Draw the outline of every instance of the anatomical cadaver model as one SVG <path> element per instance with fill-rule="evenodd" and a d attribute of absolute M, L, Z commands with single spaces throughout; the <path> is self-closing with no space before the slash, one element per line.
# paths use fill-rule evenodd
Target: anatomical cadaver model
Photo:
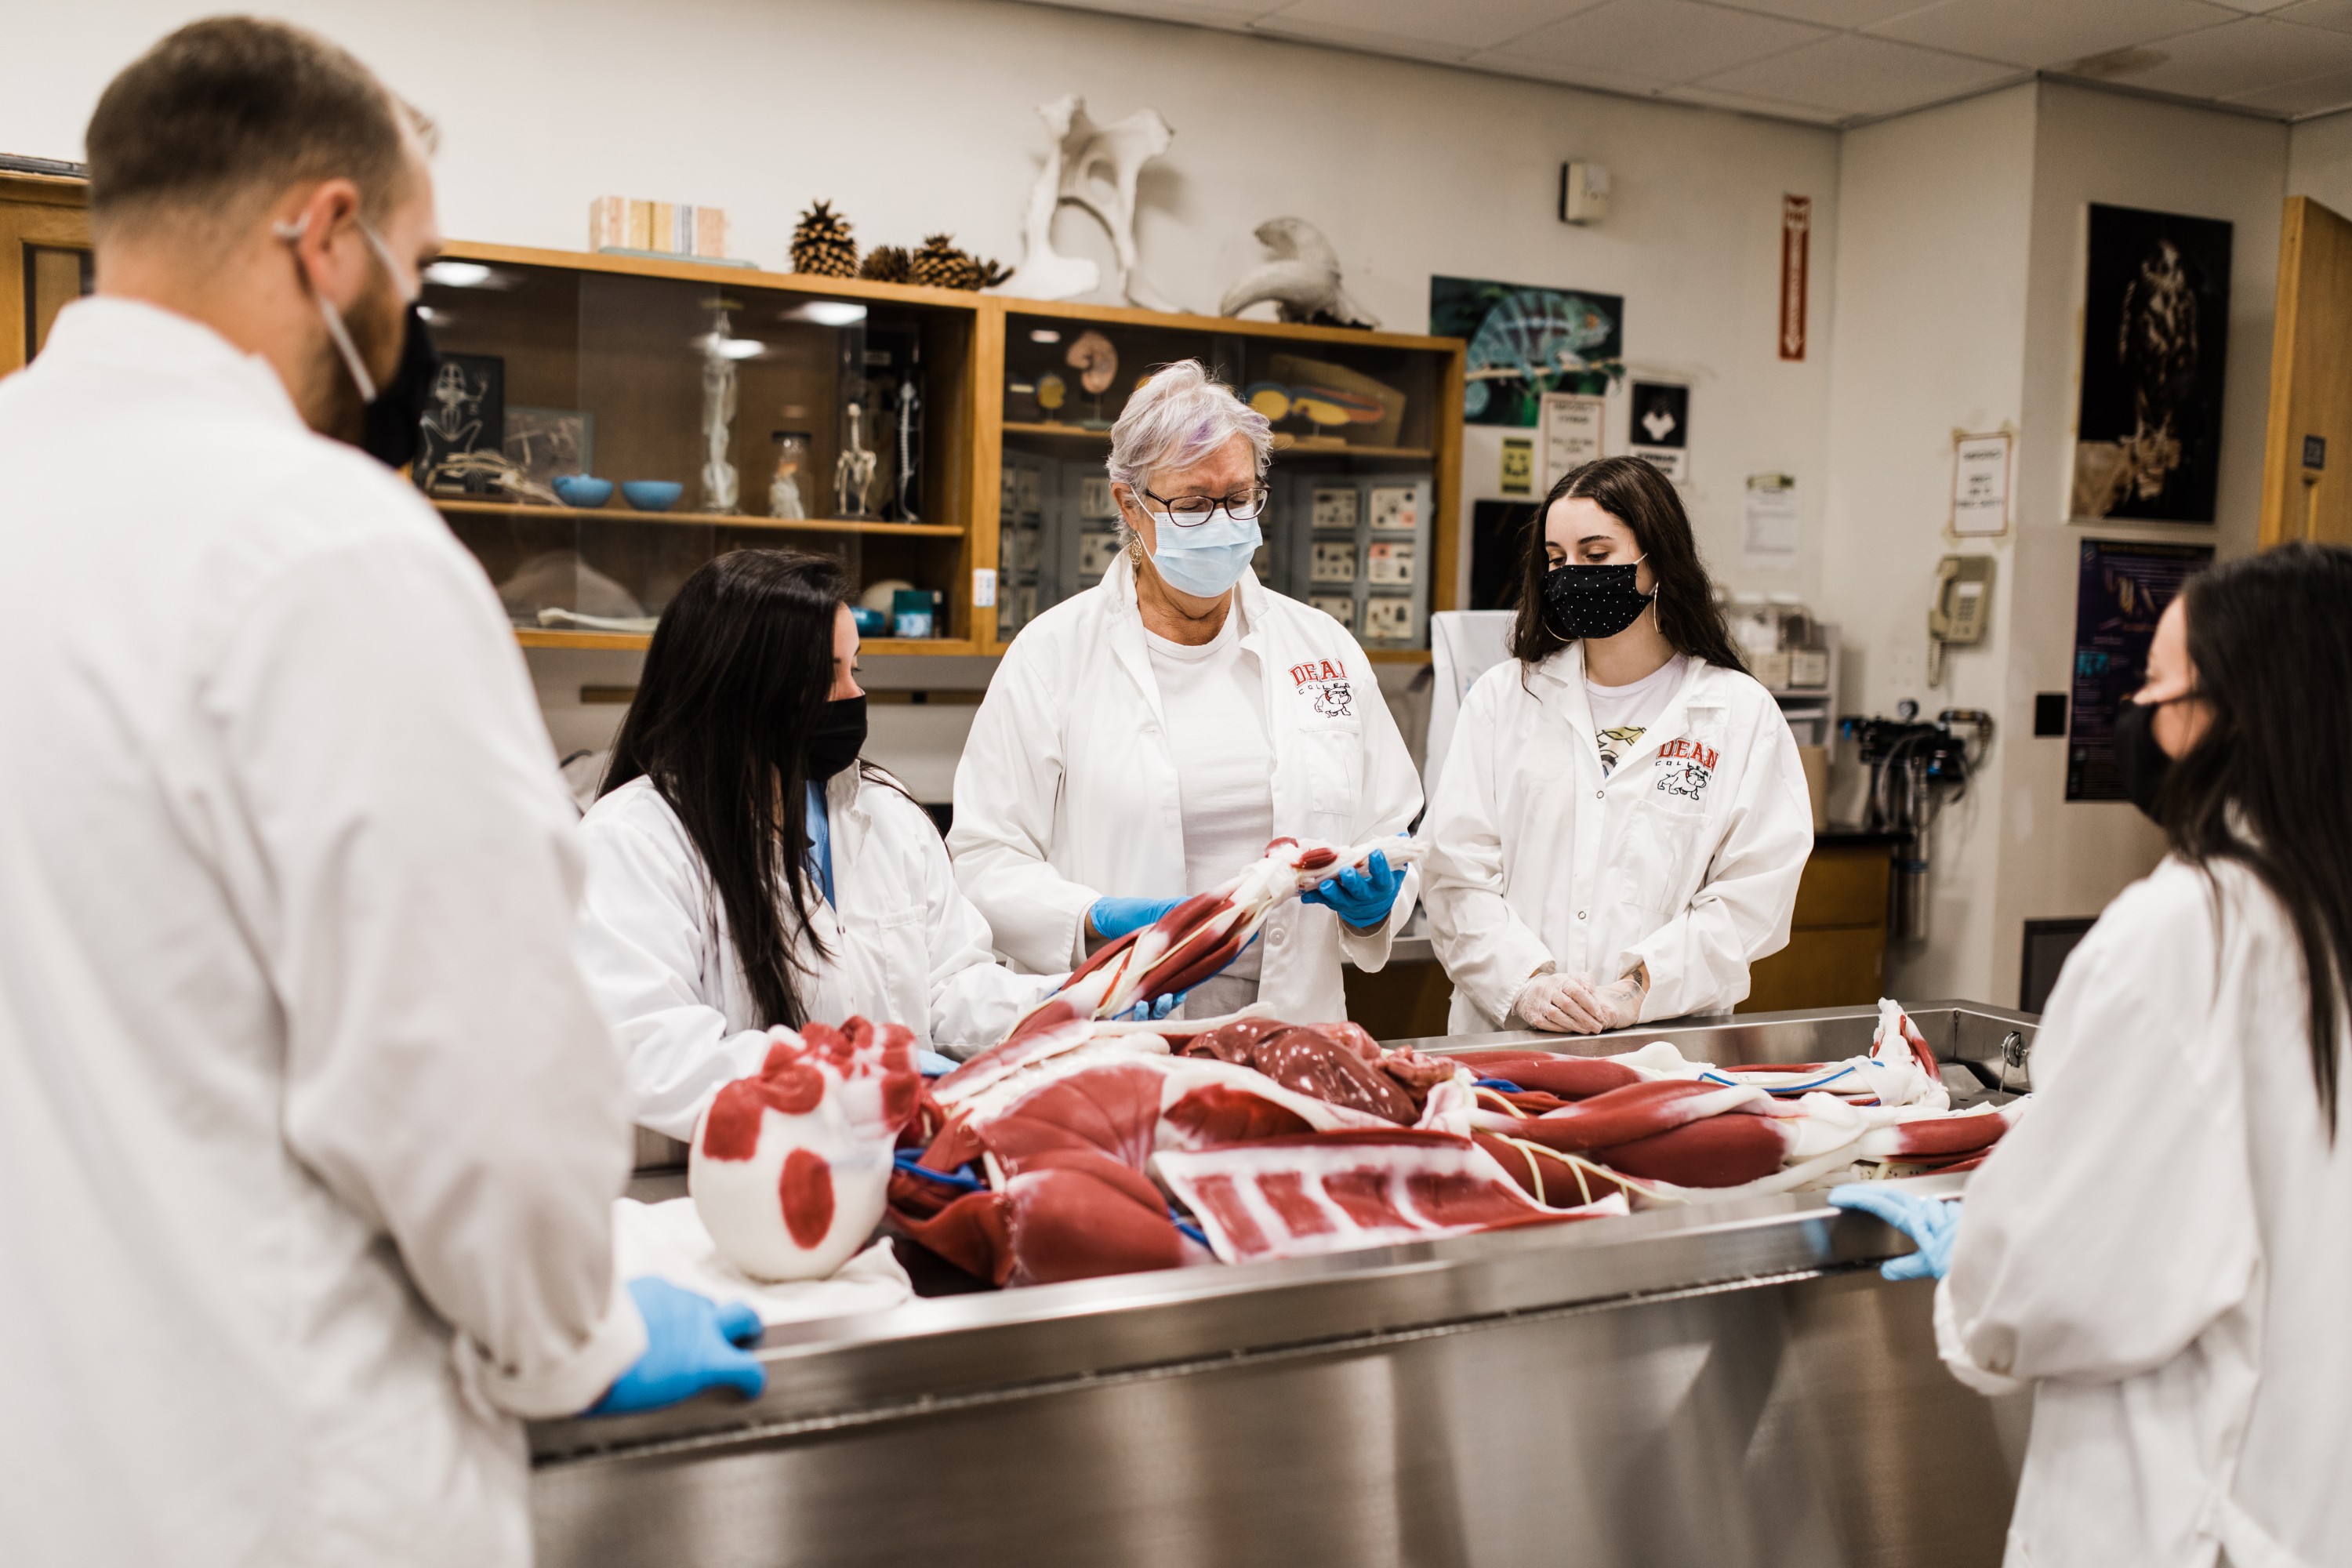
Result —
<path fill-rule="evenodd" d="M 1200 1264 L 1291 1258 L 1507 1227 L 1590 1220 L 1646 1207 L 1973 1165 L 2022 1113 L 2029 1098 L 1954 1112 L 1932 1052 L 1898 1005 L 1885 1001 L 1871 1051 L 1842 1062 L 1727 1068 L 1687 1060 L 1663 1040 L 1619 1056 L 1582 1057 L 1517 1047 L 1439 1057 L 1382 1048 L 1354 1024 L 1290 1025 L 1257 1005 L 1223 1019 L 1149 1022 L 1118 1018 L 1137 1003 L 1185 991 L 1232 961 L 1280 904 L 1380 847 L 1402 864 L 1414 857 L 1410 842 L 1340 847 L 1282 840 L 1233 881 L 1102 950 L 994 1045 L 933 1082 L 899 1119 L 904 1089 L 878 1091 L 885 1109 L 864 1124 L 903 1126 L 888 1180 L 887 1225 L 983 1280 L 1013 1286 Z M 775 1241 L 793 1223 L 792 1138 L 824 1136 L 820 1121 L 763 1110 L 756 1146 L 740 1132 L 743 1106 L 774 1104 L 771 1090 L 736 1086 L 732 1121 L 714 1108 L 697 1134 L 695 1197 L 722 1250 L 738 1257 L 729 1236 L 757 1230 L 766 1254 L 738 1264 L 753 1273 L 803 1258 Z M 701 1182 L 720 1152 L 706 1146 L 723 1125 L 743 1166 L 740 1200 L 782 1215 L 758 1227 L 714 1216 Z M 854 1019 L 840 1038 L 881 1037 Z M 827 1144 L 813 1156 L 838 1171 L 844 1161 Z M 858 1175 L 871 1180 L 871 1131 Z"/>
<path fill-rule="evenodd" d="M 1269 253 L 1268 258 L 1246 273 L 1229 289 L 1219 304 L 1219 314 L 1236 317 L 1254 304 L 1272 300 L 1283 321 L 1376 329 L 1380 321 L 1350 299 L 1342 286 L 1340 269 L 1333 247 L 1317 227 L 1300 218 L 1281 216 L 1260 226 L 1254 234 Z"/>
<path fill-rule="evenodd" d="M 1000 292 L 1034 300 L 1066 300 L 1093 291 L 1100 282 L 1098 266 L 1090 258 L 1061 255 L 1052 247 L 1051 229 L 1058 209 L 1066 202 L 1093 215 L 1109 234 L 1119 274 L 1116 289 L 1128 303 L 1149 310 L 1172 310 L 1178 308 L 1156 292 L 1139 272 L 1135 231 L 1137 185 L 1142 165 L 1167 151 L 1174 132 L 1158 112 L 1145 108 L 1108 125 L 1098 125 L 1088 116 L 1082 98 L 1074 94 L 1037 109 L 1054 140 L 1024 210 L 1024 254 L 1019 268 L 1000 287 Z"/>

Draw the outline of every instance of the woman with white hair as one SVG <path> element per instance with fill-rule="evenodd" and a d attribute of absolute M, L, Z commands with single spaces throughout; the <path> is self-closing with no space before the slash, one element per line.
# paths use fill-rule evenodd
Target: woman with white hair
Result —
<path fill-rule="evenodd" d="M 1152 921 L 1184 897 L 1218 887 L 1282 836 L 1354 844 L 1406 831 L 1423 805 L 1416 773 L 1361 648 L 1335 618 L 1261 586 L 1249 564 L 1259 545 L 1272 440 L 1266 421 L 1194 361 L 1163 367 L 1133 395 L 1113 430 L 1108 467 L 1126 546 L 1100 584 L 1039 616 L 1011 647 L 978 712 L 958 770 L 950 850 L 960 886 L 991 924 L 998 951 L 1033 973 L 1069 970 L 1095 945 Z M 1189 994 L 1185 1014 L 1202 1018 L 1261 999 L 1291 1022 L 1344 1019 L 1341 956 L 1376 971 L 1412 905 L 1415 879 L 1377 853 L 1271 918 L 1259 944 Z"/>

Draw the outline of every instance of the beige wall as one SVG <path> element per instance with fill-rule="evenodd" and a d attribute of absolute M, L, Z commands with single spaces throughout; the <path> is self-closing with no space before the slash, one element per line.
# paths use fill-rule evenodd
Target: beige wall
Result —
<path fill-rule="evenodd" d="M 1892 716 L 1899 700 L 1915 699 L 1930 719 L 1943 706 L 2001 708 L 2012 573 L 2002 549 L 1990 639 L 1981 648 L 1953 651 L 1940 689 L 1927 687 L 1925 615 L 1948 510 L 1954 428 L 1990 431 L 2019 420 L 2025 342 L 2036 121 L 2036 90 L 2028 85 L 1847 133 L 1842 172 L 1836 351 L 1832 361 L 1831 481 L 1818 611 L 1844 630 L 1842 712 Z M 1979 788 L 1944 816 L 1934 845 L 1929 943 L 1894 954 L 1889 983 L 1899 995 L 2002 998 L 1989 990 L 1995 864 L 1988 850 L 2000 833 L 2000 795 Z M 1842 757 L 1840 801 L 1854 803 L 1861 776 L 1849 747 Z"/>
<path fill-rule="evenodd" d="M 2000 729 L 1984 773 L 1935 835 L 1929 942 L 1896 951 L 1889 977 L 1898 994 L 2015 998 L 2025 919 L 2093 915 L 2161 854 L 2160 837 L 2127 804 L 2064 802 L 2065 742 L 2032 736 L 2034 693 L 2070 689 L 2076 545 L 2083 537 L 2211 542 L 2224 557 L 2253 548 L 2280 209 L 2287 173 L 2288 131 L 2275 123 L 2054 84 L 2029 85 L 1853 132 L 1845 137 L 1832 405 L 1832 489 L 1820 612 L 1847 628 L 1846 711 L 1885 714 L 1908 696 L 1930 717 L 1944 706 L 1989 709 Z M 2095 202 L 2211 216 L 2235 225 L 2218 526 L 2069 522 L 2066 503 L 2079 374 L 2087 205 Z M 2011 535 L 1960 544 L 1947 535 L 1953 429 L 1993 430 L 2010 422 L 2020 431 Z M 1925 616 L 1936 559 L 1946 552 L 1990 552 L 1999 563 L 1991 634 L 1979 648 L 1953 651 L 1942 689 L 1927 688 Z"/>

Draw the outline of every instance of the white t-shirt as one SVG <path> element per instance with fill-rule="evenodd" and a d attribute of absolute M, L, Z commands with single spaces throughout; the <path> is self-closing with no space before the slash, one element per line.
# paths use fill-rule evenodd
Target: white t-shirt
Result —
<path fill-rule="evenodd" d="M 1604 775 L 1635 746 L 1679 687 L 1689 667 L 1688 657 L 1678 652 L 1650 675 L 1625 686 L 1605 687 L 1586 677 L 1587 694 Z"/>
<path fill-rule="evenodd" d="M 1236 602 L 1217 636 L 1205 645 L 1189 647 L 1143 630 L 1178 773 L 1188 893 L 1217 887 L 1262 857 L 1273 834 L 1271 745 L 1262 674 L 1255 658 L 1241 649 L 1241 611 Z M 1255 945 L 1221 973 L 1193 987 L 1181 1012 L 1198 1019 L 1230 1012 L 1256 999 L 1261 954 Z"/>

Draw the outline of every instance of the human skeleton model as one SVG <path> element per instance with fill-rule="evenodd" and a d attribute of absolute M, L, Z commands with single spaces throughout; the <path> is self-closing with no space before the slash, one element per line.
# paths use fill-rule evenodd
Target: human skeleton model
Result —
<path fill-rule="evenodd" d="M 1022 265 L 1001 291 L 1030 299 L 1065 300 L 1093 291 L 1101 279 L 1094 260 L 1057 254 L 1051 242 L 1052 222 L 1062 203 L 1074 205 L 1096 217 L 1109 233 L 1119 273 L 1116 287 L 1128 303 L 1144 309 L 1171 311 L 1178 309 L 1140 277 L 1134 233 L 1137 187 L 1141 165 L 1168 150 L 1174 133 L 1156 110 L 1142 109 L 1110 125 L 1098 125 L 1087 115 L 1082 98 L 1073 94 L 1037 110 L 1054 137 L 1052 147 L 1031 194 L 1024 219 L 1024 254 Z"/>
<path fill-rule="evenodd" d="M 847 405 L 848 435 L 836 464 L 836 516 L 845 519 L 863 518 L 867 509 L 867 493 L 877 467 L 877 454 L 865 447 L 861 431 L 862 405 L 853 402 Z"/>
<path fill-rule="evenodd" d="M 703 393 L 703 431 L 707 458 L 701 473 L 705 510 L 727 514 L 736 510 L 739 498 L 739 474 L 728 457 L 731 423 L 737 410 L 738 383 L 736 364 L 723 351 L 732 336 L 729 314 L 723 309 L 715 312 L 711 331 L 704 341 Z"/>

